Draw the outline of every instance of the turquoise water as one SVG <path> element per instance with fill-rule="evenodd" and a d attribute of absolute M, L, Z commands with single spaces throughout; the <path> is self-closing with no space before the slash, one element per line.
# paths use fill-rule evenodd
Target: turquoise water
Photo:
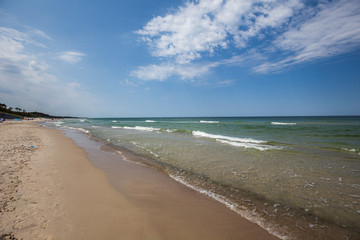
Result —
<path fill-rule="evenodd" d="M 237 117 L 232 118 L 125 118 L 71 119 L 50 123 L 58 127 L 75 128 L 85 132 L 112 145 L 122 147 L 149 158 L 158 164 L 163 164 L 165 171 L 174 178 L 185 183 L 191 183 L 212 193 L 218 193 L 243 210 L 242 214 L 276 219 L 280 214 L 290 216 L 304 216 L 307 227 L 312 229 L 316 226 L 324 227 L 325 221 L 355 232 L 360 233 L 360 117 L 257 117 L 251 118 Z M 250 204 L 244 205 L 250 199 L 258 199 L 264 206 Z M 238 193 L 244 193 L 239 197 L 235 197 Z"/>

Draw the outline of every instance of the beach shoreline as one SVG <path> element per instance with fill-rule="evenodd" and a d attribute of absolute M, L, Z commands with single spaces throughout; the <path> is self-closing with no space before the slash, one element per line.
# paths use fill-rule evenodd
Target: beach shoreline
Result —
<path fill-rule="evenodd" d="M 65 137 L 61 131 L 38 126 L 36 122 L 16 122 L 0 125 L 1 149 L 1 197 L 0 234 L 4 239 L 14 237 L 18 239 L 100 239 L 170 239 L 222 239 L 277 239 L 265 230 L 243 218 L 221 204 L 171 179 L 164 174 L 148 167 L 120 160 L 120 155 L 110 154 L 106 160 L 120 162 L 119 169 L 111 169 L 114 173 L 108 176 L 86 157 L 92 154 L 73 144 L 73 140 Z M 103 158 L 106 153 L 99 150 L 91 153 Z"/>

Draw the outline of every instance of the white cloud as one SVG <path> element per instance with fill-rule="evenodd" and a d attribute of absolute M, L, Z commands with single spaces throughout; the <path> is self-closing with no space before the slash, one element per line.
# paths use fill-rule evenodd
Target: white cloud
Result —
<path fill-rule="evenodd" d="M 274 44 L 280 49 L 293 54 L 277 62 L 266 62 L 255 68 L 256 72 L 266 72 L 281 69 L 288 66 L 300 63 L 346 53 L 352 50 L 360 47 L 360 2 L 356 1 L 345 0 L 335 2 L 331 4 L 320 4 L 319 11 L 316 16 L 303 23 L 299 26 L 295 26 L 277 39 Z"/>
<path fill-rule="evenodd" d="M 138 69 L 131 72 L 131 75 L 136 77 L 142 80 L 147 80 L 164 81 L 171 77 L 176 76 L 182 80 L 189 81 L 193 81 L 202 77 L 205 75 L 210 74 L 213 69 L 222 65 L 231 66 L 239 66 L 248 64 L 250 65 L 262 60 L 266 59 L 262 54 L 258 53 L 255 49 L 252 49 L 243 54 L 234 56 L 230 58 L 212 62 L 192 63 L 188 63 L 182 64 L 175 62 L 170 62 L 157 65 L 140 66 Z"/>
<path fill-rule="evenodd" d="M 0 28 L 0 100 L 10 106 L 17 106 L 29 110 L 45 111 L 51 114 L 79 114 L 84 113 L 89 110 L 92 99 L 89 93 L 80 90 L 80 86 L 77 82 L 67 83 L 61 82 L 58 78 L 49 72 L 49 66 L 45 60 L 41 58 L 45 45 L 30 38 L 34 33 L 23 32 L 10 28 Z M 37 36 L 42 35 L 40 31 L 35 31 Z"/>
<path fill-rule="evenodd" d="M 249 37 L 254 36 L 267 27 L 271 27 L 275 28 L 280 26 L 292 16 L 293 10 L 302 7 L 300 0 L 280 1 L 232 0 L 225 1 L 219 0 L 202 0 L 194 2 L 188 2 L 184 7 L 180 7 L 178 10 L 163 17 L 159 16 L 154 18 L 136 33 L 143 35 L 143 40 L 149 44 L 152 50 L 153 55 L 159 57 L 176 57 L 177 63 L 186 63 L 200 58 L 202 53 L 206 53 L 211 54 L 218 49 L 226 49 L 229 44 L 235 44 L 239 47 L 244 46 Z M 245 29 L 239 30 L 240 26 Z"/>
<path fill-rule="evenodd" d="M 255 48 L 259 54 L 256 62 L 255 55 L 251 55 L 254 72 L 266 72 L 282 69 L 295 64 L 342 54 L 359 48 L 360 38 L 360 2 L 355 0 L 324 0 L 317 2 L 310 2 L 302 0 L 201 0 L 197 1 L 191 1 L 164 16 L 158 16 L 149 21 L 144 27 L 136 32 L 141 35 L 144 42 L 149 45 L 152 55 L 164 62 L 158 65 L 141 66 L 131 74 L 143 80 L 156 80 L 163 81 L 177 74 L 181 79 L 198 78 L 203 74 L 209 73 L 210 69 L 222 65 L 231 64 L 248 65 L 245 52 L 250 52 Z M 223 52 L 236 57 L 221 58 Z M 196 63 L 196 70 L 184 71 L 191 68 L 191 64 Z M 207 60 L 203 65 L 201 61 L 205 56 Z M 272 63 L 265 59 L 278 59 Z M 214 59 L 214 64 L 209 63 L 209 59 Z"/>
<path fill-rule="evenodd" d="M 68 63 L 74 64 L 75 63 L 82 61 L 83 57 L 87 55 L 86 54 L 79 52 L 71 51 L 68 51 L 60 53 L 58 58 Z"/>
<path fill-rule="evenodd" d="M 125 80 L 118 83 L 121 85 L 123 85 L 131 87 L 138 87 L 138 84 L 135 82 L 131 81 L 127 79 L 123 79 Z"/>
<path fill-rule="evenodd" d="M 163 81 L 173 76 L 179 76 L 183 80 L 193 80 L 202 76 L 209 73 L 211 69 L 219 65 L 219 63 L 199 64 L 187 64 L 169 63 L 165 63 L 167 64 L 155 65 L 141 66 L 136 70 L 131 73 L 131 75 L 136 77 L 142 80 L 150 80 Z"/>

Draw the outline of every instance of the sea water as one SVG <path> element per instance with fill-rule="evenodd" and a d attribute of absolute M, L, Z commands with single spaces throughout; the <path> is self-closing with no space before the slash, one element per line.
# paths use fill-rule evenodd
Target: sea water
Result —
<path fill-rule="evenodd" d="M 225 118 L 117 118 L 69 119 L 48 123 L 57 127 L 78 129 L 113 146 L 123 148 L 145 157 L 157 167 L 166 172 L 174 179 L 223 203 L 245 217 L 283 238 L 301 236 L 306 237 L 301 233 L 313 230 L 319 232 L 341 232 L 340 236 L 358 237 L 360 230 L 360 117 L 227 117 Z"/>

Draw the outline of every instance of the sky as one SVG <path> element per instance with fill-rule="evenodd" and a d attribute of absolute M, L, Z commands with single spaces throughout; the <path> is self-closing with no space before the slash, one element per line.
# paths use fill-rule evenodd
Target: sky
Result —
<path fill-rule="evenodd" d="M 95 1 L 91 0 L 63 1 L 41 0 L 0 0 L 0 102 L 29 111 L 39 111 L 57 115 L 88 117 L 185 117 L 208 116 L 285 116 L 360 115 L 360 0 L 201 0 L 195 1 L 169 0 Z"/>

